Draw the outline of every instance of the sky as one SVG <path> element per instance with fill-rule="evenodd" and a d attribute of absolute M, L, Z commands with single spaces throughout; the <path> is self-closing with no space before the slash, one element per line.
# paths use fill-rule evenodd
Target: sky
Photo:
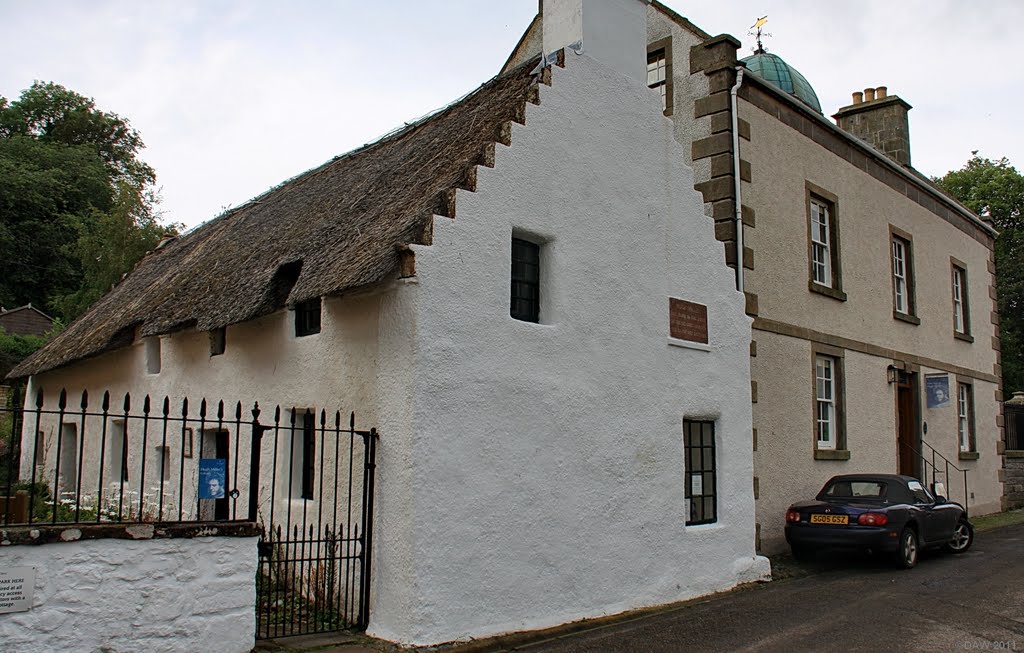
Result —
<path fill-rule="evenodd" d="M 275 0 L 0 0 L 0 96 L 14 99 L 35 80 L 52 81 L 95 99 L 97 107 L 129 119 L 147 145 L 141 157 L 157 171 L 161 219 L 194 227 L 288 179 L 454 101 L 496 74 L 537 11 L 537 0 Z M 851 92 L 882 85 L 914 106 L 909 115 L 913 165 L 931 177 L 963 166 L 974 151 L 1024 167 L 1024 134 L 1017 124 L 1024 98 L 1024 74 L 1016 34 L 1024 20 L 1024 3 L 1017 0 L 857 0 L 664 0 L 666 4 L 710 34 L 730 33 L 743 43 L 739 56 L 751 54 L 754 39 L 747 33 L 756 18 L 768 14 L 766 47 L 800 71 L 815 88 L 826 116 L 851 103 Z"/>

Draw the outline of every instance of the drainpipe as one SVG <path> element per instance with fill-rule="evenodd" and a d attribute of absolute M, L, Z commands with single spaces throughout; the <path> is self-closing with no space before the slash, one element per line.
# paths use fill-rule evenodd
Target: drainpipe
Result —
<path fill-rule="evenodd" d="M 738 92 L 743 82 L 744 66 L 736 66 L 737 76 L 736 83 L 731 90 L 732 146 L 733 154 L 735 209 L 736 255 L 737 266 L 736 277 L 737 290 L 744 293 L 743 255 L 744 247 L 742 213 L 740 166 L 740 139 L 738 129 Z"/>

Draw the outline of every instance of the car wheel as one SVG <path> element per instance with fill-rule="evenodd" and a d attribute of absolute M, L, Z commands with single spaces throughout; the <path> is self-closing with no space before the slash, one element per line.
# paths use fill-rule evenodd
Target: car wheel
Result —
<path fill-rule="evenodd" d="M 803 562 L 811 560 L 813 558 L 813 554 L 811 550 L 805 546 L 797 545 L 791 545 L 791 549 L 793 557 L 795 560 Z"/>
<path fill-rule="evenodd" d="M 916 532 L 911 528 L 904 528 L 900 535 L 897 563 L 903 568 L 908 569 L 915 567 L 918 561 L 919 548 L 919 544 Z"/>
<path fill-rule="evenodd" d="M 945 544 L 945 548 L 947 552 L 958 554 L 966 552 L 971 546 L 973 542 L 974 533 L 972 525 L 965 519 L 961 518 L 957 524 L 952 537 L 950 541 Z"/>

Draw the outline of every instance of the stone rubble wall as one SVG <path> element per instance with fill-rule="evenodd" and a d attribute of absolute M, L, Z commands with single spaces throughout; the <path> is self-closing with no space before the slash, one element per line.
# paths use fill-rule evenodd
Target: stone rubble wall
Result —
<path fill-rule="evenodd" d="M 1011 455 L 1009 451 L 1004 460 L 1003 474 L 1004 478 L 1004 510 L 1011 510 L 1024 508 L 1024 456 Z M 1016 454 L 1021 452 L 1012 452 Z"/>

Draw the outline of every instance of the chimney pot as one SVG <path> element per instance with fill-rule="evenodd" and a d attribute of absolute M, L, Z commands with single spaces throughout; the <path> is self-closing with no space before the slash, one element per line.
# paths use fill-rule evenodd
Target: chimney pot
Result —
<path fill-rule="evenodd" d="M 863 103 L 863 96 L 864 96 L 863 92 L 858 91 L 852 93 L 852 103 L 855 105 Z"/>
<path fill-rule="evenodd" d="M 876 88 L 876 97 L 879 99 L 883 99 L 887 97 L 887 86 L 881 86 Z"/>
<path fill-rule="evenodd" d="M 875 98 L 875 88 L 866 88 L 864 91 L 865 101 L 873 101 Z"/>

